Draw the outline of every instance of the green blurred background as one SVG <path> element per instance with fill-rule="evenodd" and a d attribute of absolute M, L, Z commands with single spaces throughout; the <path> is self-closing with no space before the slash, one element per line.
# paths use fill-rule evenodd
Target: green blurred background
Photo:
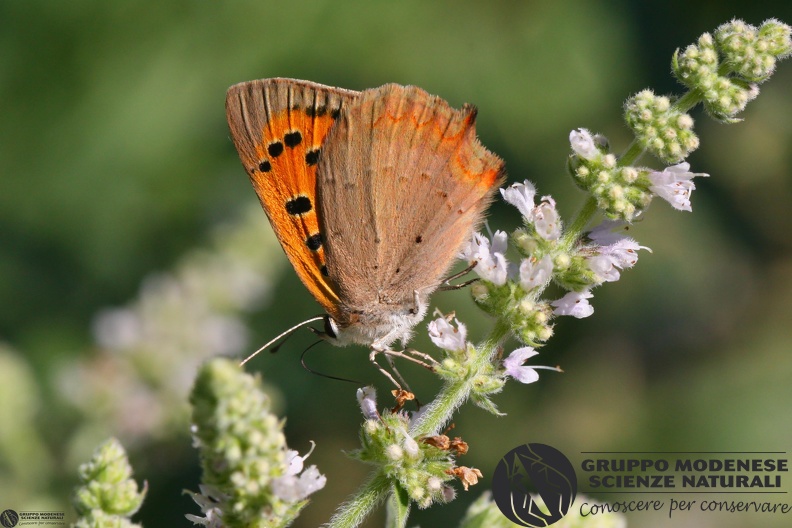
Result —
<path fill-rule="evenodd" d="M 129 450 L 138 480 L 148 480 L 150 494 L 138 518 L 147 527 L 190 525 L 182 516 L 198 510 L 181 489 L 196 489 L 200 474 L 188 434 L 188 410 L 183 399 L 157 400 L 164 379 L 191 380 L 198 360 L 190 349 L 125 359 L 141 376 L 139 415 L 113 414 L 112 393 L 130 399 L 102 369 L 115 361 L 94 335 L 97 314 L 110 307 L 133 305 L 158 287 L 153 275 L 183 268 L 186 256 L 213 250 L 223 237 L 217 225 L 237 225 L 257 202 L 228 136 L 224 115 L 224 91 L 233 83 L 257 78 L 294 77 L 357 90 L 390 82 L 418 85 L 458 106 L 467 101 L 479 106 L 478 130 L 483 143 L 506 159 L 511 182 L 531 178 L 543 194 L 552 194 L 568 220 L 584 200 L 564 171 L 570 129 L 582 126 L 607 135 L 618 152 L 631 140 L 619 114 L 625 97 L 647 86 L 663 94 L 681 92 L 669 74 L 671 53 L 735 16 L 755 25 L 772 16 L 792 23 L 792 4 L 785 2 L 474 1 L 334 2 L 82 2 L 0 1 L 0 339 L 6 342 L 1 359 L 0 508 L 71 510 L 68 502 L 78 463 L 106 436 L 117 435 Z M 472 407 L 462 409 L 454 431 L 472 446 L 460 463 L 482 469 L 484 480 L 449 506 L 415 513 L 411 525 L 454 526 L 469 502 L 486 488 L 499 457 L 518 444 L 531 441 L 553 445 L 578 462 L 581 451 L 612 450 L 792 450 L 792 328 L 789 308 L 792 296 L 792 63 L 784 63 L 743 115 L 745 122 L 724 127 L 695 112 L 702 146 L 690 159 L 694 170 L 713 176 L 697 182 L 692 214 L 677 212 L 659 201 L 630 233 L 654 252 L 641 254 L 638 267 L 594 292 L 595 315 L 585 320 L 560 320 L 538 363 L 562 365 L 566 374 L 543 373 L 539 384 L 511 384 L 496 401 L 508 416 L 498 419 Z M 360 418 L 352 386 L 306 373 L 297 358 L 314 337 L 300 332 L 276 355 L 259 358 L 251 364 L 271 386 L 291 446 L 304 453 L 312 439 L 319 445 L 310 460 L 328 475 L 329 483 L 304 512 L 297 526 L 318 526 L 363 479 L 368 468 L 340 454 L 356 447 Z M 249 351 L 292 324 L 316 314 L 317 306 L 292 273 L 260 212 L 261 248 L 267 255 L 269 291 L 243 318 L 247 330 L 237 352 Z M 321 346 L 307 355 L 313 369 L 389 387 L 369 366 L 365 350 Z M 674 520 L 645 514 L 630 517 L 631 526 L 743 526 L 757 517 L 689 514 Z M 475 340 L 490 326 L 465 292 L 436 294 L 433 302 L 445 311 L 456 310 Z M 421 398 L 429 401 L 437 386 L 431 377 L 408 366 L 403 369 Z M 514 209 L 496 203 L 488 220 L 493 228 L 512 229 L 520 221 Z M 99 400 L 77 395 L 68 383 L 88 377 L 106 385 Z M 146 429 L 147 409 L 156 400 L 171 418 Z M 789 526 L 784 517 L 763 516 L 763 526 Z M 414 345 L 430 351 L 429 341 L 420 336 Z"/>

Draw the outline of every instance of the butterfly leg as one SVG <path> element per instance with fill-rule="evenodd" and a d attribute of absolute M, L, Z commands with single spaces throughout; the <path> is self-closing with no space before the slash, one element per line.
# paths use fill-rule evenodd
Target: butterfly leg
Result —
<path fill-rule="evenodd" d="M 404 378 L 400 373 L 396 367 L 395 363 L 392 356 L 386 353 L 382 355 L 384 355 L 392 371 L 408 392 L 412 392 L 411 388 Z M 396 388 L 401 389 L 401 386 Z"/>
<path fill-rule="evenodd" d="M 420 365 L 430 370 L 435 370 L 432 365 L 417 358 L 422 357 L 429 359 L 432 363 L 437 364 L 437 361 L 425 354 L 409 349 L 402 351 L 395 351 L 382 344 L 382 342 L 375 342 L 371 346 L 371 350 L 369 358 L 372 364 L 395 385 L 398 389 L 402 389 L 402 384 L 409 390 L 409 386 L 396 367 L 393 358 L 398 357 Z M 396 377 L 395 377 L 377 362 L 377 357 L 380 354 L 384 355 L 391 369 Z M 396 381 L 397 377 L 401 384 Z"/>
<path fill-rule="evenodd" d="M 438 291 L 447 291 L 461 289 L 479 280 L 478 278 L 475 278 L 456 285 L 449 284 L 451 281 L 466 275 L 474 269 L 478 263 L 477 261 L 473 261 L 468 267 L 457 273 L 444 279 L 441 285 L 438 289 Z"/>
<path fill-rule="evenodd" d="M 377 349 L 372 346 L 371 351 L 369 357 L 370 362 L 387 378 L 399 389 L 403 388 L 396 380 L 388 371 L 377 362 L 377 355 L 383 351 Z M 400 379 L 402 377 L 399 375 Z"/>
<path fill-rule="evenodd" d="M 415 357 L 421 358 L 425 361 L 420 363 L 425 367 L 434 370 L 434 365 L 439 365 L 439 362 L 435 358 L 430 355 L 408 347 L 403 351 Z"/>

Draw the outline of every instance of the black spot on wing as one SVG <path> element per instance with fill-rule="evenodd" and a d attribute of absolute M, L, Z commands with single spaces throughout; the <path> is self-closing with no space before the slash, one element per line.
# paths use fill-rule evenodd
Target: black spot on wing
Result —
<path fill-rule="evenodd" d="M 298 196 L 294 198 L 287 201 L 285 205 L 286 210 L 289 215 L 296 216 L 301 215 L 307 213 L 311 211 L 313 207 L 310 199 L 306 196 Z"/>
<path fill-rule="evenodd" d="M 268 152 L 273 158 L 279 156 L 283 152 L 284 148 L 283 143 L 278 141 L 273 143 L 269 144 L 268 148 Z"/>
<path fill-rule="evenodd" d="M 321 248 L 322 244 L 322 237 L 321 233 L 315 233 L 307 238 L 305 242 L 308 248 L 313 251 L 317 251 Z"/>
<path fill-rule="evenodd" d="M 293 148 L 301 143 L 302 139 L 302 134 L 298 131 L 295 131 L 284 134 L 284 142 L 287 147 Z"/>

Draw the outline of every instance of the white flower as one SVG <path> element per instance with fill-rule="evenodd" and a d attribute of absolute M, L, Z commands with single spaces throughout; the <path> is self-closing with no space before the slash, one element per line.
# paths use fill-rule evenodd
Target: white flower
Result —
<path fill-rule="evenodd" d="M 303 469 L 304 465 L 304 461 L 308 456 L 311 452 L 304 457 L 299 456 L 299 453 L 295 450 L 287 450 L 286 456 L 287 466 L 286 475 L 296 475 L 300 473 Z M 313 444 L 311 450 L 313 450 Z"/>
<path fill-rule="evenodd" d="M 356 396 L 362 412 L 366 419 L 377 419 L 379 416 L 377 409 L 376 396 L 376 389 L 372 386 L 367 386 L 362 388 L 357 388 Z"/>
<path fill-rule="evenodd" d="M 289 502 L 296 502 L 304 499 L 313 493 L 323 488 L 326 483 L 326 476 L 320 474 L 316 466 L 312 465 L 307 468 L 299 477 L 295 475 L 286 475 L 274 478 L 271 484 L 272 491 L 274 495 L 282 500 Z"/>
<path fill-rule="evenodd" d="M 201 493 L 192 493 L 188 492 L 194 501 L 197 503 L 206 517 L 201 517 L 191 514 L 186 514 L 185 517 L 195 524 L 203 525 L 209 528 L 222 528 L 225 526 L 223 518 L 222 507 L 228 499 L 228 497 L 212 486 L 200 484 L 199 487 Z"/>
<path fill-rule="evenodd" d="M 611 230 L 624 224 L 620 221 L 605 221 L 590 232 L 588 237 L 600 247 L 596 247 L 598 254 L 590 258 L 588 263 L 591 270 L 604 282 L 617 281 L 620 276 L 620 270 L 633 267 L 639 258 L 637 253 L 641 248 L 652 252 L 649 247 L 641 246 L 635 240 L 620 233 Z"/>
<path fill-rule="evenodd" d="M 528 179 L 521 183 L 516 183 L 505 189 L 500 189 L 501 194 L 506 202 L 516 207 L 525 218 L 529 218 L 534 207 L 534 198 L 536 194 L 536 190 L 534 185 Z"/>
<path fill-rule="evenodd" d="M 520 283 L 525 291 L 529 292 L 533 289 L 547 283 L 552 275 L 553 267 L 552 259 L 549 255 L 545 255 L 541 260 L 536 261 L 532 259 L 524 259 L 521 264 L 519 270 Z"/>
<path fill-rule="evenodd" d="M 456 329 L 445 317 L 439 317 L 428 324 L 429 335 L 434 344 L 443 350 L 452 351 L 462 351 L 466 349 L 466 328 L 464 324 L 455 319 L 456 325 Z"/>
<path fill-rule="evenodd" d="M 556 209 L 556 204 L 553 198 L 549 196 L 544 196 L 538 206 L 533 209 L 531 219 L 538 234 L 547 240 L 556 240 L 560 237 L 561 229 L 561 224 L 559 215 Z"/>
<path fill-rule="evenodd" d="M 679 210 L 692 211 L 690 196 L 695 187 L 694 183 L 690 180 L 697 176 L 708 176 L 707 174 L 701 173 L 693 173 L 689 172 L 690 164 L 686 162 L 665 168 L 662 172 L 651 172 L 648 176 L 652 184 L 649 188 L 650 191 L 669 202 L 675 209 Z"/>
<path fill-rule="evenodd" d="M 606 256 L 612 259 L 615 265 L 622 269 L 626 268 L 630 268 L 634 266 L 638 258 L 637 251 L 643 249 L 651 252 L 651 249 L 645 246 L 641 246 L 632 238 L 624 236 L 623 238 L 609 245 L 599 247 L 600 255 Z"/>
<path fill-rule="evenodd" d="M 612 258 L 606 255 L 598 255 L 588 259 L 588 263 L 589 267 L 595 274 L 601 282 L 610 282 L 617 281 L 620 277 L 620 271 Z"/>
<path fill-rule="evenodd" d="M 571 131 L 569 137 L 570 143 L 573 150 L 580 158 L 591 160 L 599 156 L 600 152 L 596 145 L 593 137 L 589 131 L 585 128 L 581 128 L 576 130 Z"/>
<path fill-rule="evenodd" d="M 547 240 L 556 240 L 560 235 L 561 225 L 555 202 L 550 196 L 544 196 L 539 204 L 535 206 L 534 199 L 537 191 L 531 181 L 526 180 L 522 183 L 516 183 L 505 189 L 499 189 L 506 202 L 517 207 L 527 224 L 533 224 L 538 234 Z"/>
<path fill-rule="evenodd" d="M 528 359 L 538 354 L 532 347 L 523 347 L 515 350 L 502 362 L 505 370 L 505 375 L 509 376 L 522 383 L 527 384 L 533 383 L 539 379 L 539 374 L 535 371 L 538 369 L 546 369 L 560 371 L 557 367 L 535 366 L 524 366 L 523 363 Z"/>
<path fill-rule="evenodd" d="M 289 502 L 295 502 L 304 499 L 316 491 L 323 488 L 326 483 L 326 477 L 320 474 L 315 465 L 310 466 L 303 472 L 304 460 L 308 458 L 316 445 L 312 442 L 311 450 L 303 457 L 299 456 L 298 452 L 294 450 L 288 450 L 286 454 L 287 469 L 285 475 L 273 479 L 271 485 L 273 494 L 282 500 Z M 301 471 L 302 474 L 298 476 Z"/>
<path fill-rule="evenodd" d="M 508 237 L 507 233 L 503 231 L 497 230 L 492 237 L 491 249 L 493 253 L 505 254 L 508 246 Z"/>
<path fill-rule="evenodd" d="M 589 316 L 593 313 L 594 309 L 589 303 L 587 299 L 592 298 L 594 295 L 587 290 L 582 292 L 569 292 L 561 299 L 551 302 L 551 305 L 555 307 L 554 314 L 559 315 L 570 315 L 579 318 L 584 318 Z"/>
<path fill-rule="evenodd" d="M 462 249 L 459 257 L 470 262 L 478 262 L 474 270 L 482 278 L 497 285 L 505 284 L 508 274 L 508 263 L 504 256 L 507 246 L 507 234 L 502 231 L 496 231 L 491 240 L 479 233 L 474 233 L 471 239 Z"/>

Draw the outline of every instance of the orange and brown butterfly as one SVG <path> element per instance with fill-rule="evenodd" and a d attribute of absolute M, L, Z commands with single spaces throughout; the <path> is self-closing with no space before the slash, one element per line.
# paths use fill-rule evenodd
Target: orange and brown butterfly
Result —
<path fill-rule="evenodd" d="M 232 138 L 261 203 L 286 254 L 303 283 L 327 313 L 325 327 L 327 339 L 336 344 L 360 343 L 381 351 L 397 340 L 408 341 L 413 327 L 424 318 L 430 294 L 441 285 L 460 248 L 480 223 L 496 189 L 503 181 L 503 161 L 480 144 L 475 133 L 476 109 L 468 104 L 456 111 L 445 101 L 414 86 L 389 85 L 358 92 L 298 80 L 275 78 L 235 84 L 227 91 L 226 110 Z"/>

